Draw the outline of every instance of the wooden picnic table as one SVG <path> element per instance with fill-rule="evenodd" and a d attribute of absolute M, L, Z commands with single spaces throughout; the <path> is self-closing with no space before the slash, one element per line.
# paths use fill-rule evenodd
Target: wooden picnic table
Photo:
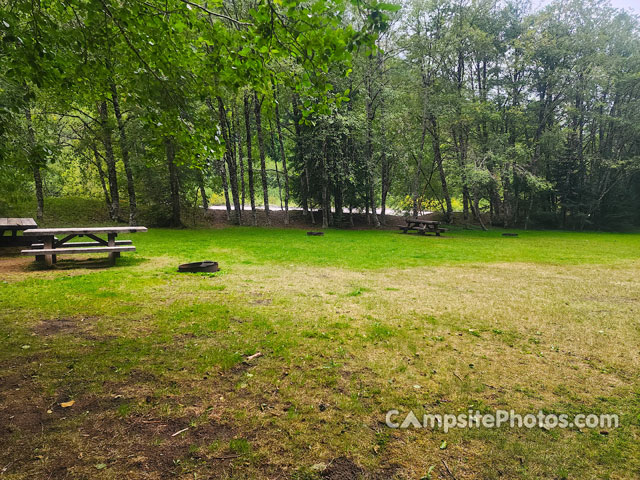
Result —
<path fill-rule="evenodd" d="M 30 245 L 32 239 L 30 238 L 25 239 L 24 237 L 16 235 L 19 231 L 23 231 L 27 229 L 37 228 L 37 222 L 32 218 L 0 218 L 0 246 L 11 246 Z M 5 231 L 9 234 L 5 236 Z"/>
<path fill-rule="evenodd" d="M 127 233 L 147 232 L 147 227 L 81 227 L 79 228 L 53 228 L 29 229 L 24 231 L 23 235 L 42 239 L 42 243 L 34 243 L 31 250 L 22 250 L 22 255 L 35 255 L 37 260 L 44 260 L 49 267 L 56 262 L 56 255 L 61 254 L 108 253 L 111 264 L 115 264 L 115 260 L 119 257 L 121 252 L 130 251 L 136 251 L 130 240 L 116 240 L 118 234 Z M 69 242 L 72 238 L 85 236 L 92 240 L 91 242 Z M 106 236 L 106 239 L 100 237 Z M 60 240 L 57 236 L 61 236 Z"/>
<path fill-rule="evenodd" d="M 399 225 L 398 228 L 404 233 L 408 233 L 408 231 L 415 231 L 423 235 L 427 233 L 435 233 L 436 236 L 440 236 L 440 233 L 446 230 L 440 227 L 440 222 L 433 220 L 425 220 L 409 217 L 405 219 L 407 225 Z"/>

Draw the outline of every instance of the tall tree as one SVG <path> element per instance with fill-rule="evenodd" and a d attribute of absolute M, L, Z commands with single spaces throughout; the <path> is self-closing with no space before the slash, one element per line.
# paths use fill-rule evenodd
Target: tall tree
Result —
<path fill-rule="evenodd" d="M 271 224 L 269 203 L 268 182 L 267 176 L 264 139 L 264 135 L 262 127 L 262 100 L 258 98 L 258 94 L 254 92 L 254 106 L 258 144 L 260 160 L 260 168 L 264 208 L 267 226 Z"/>

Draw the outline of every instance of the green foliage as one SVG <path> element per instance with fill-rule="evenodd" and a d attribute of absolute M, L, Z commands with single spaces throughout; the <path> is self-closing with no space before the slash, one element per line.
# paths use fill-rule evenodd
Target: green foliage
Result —
<path fill-rule="evenodd" d="M 454 210 L 462 210 L 465 221 L 490 217 L 492 224 L 576 228 L 621 228 L 638 223 L 637 173 L 640 169 L 638 77 L 640 73 L 638 19 L 599 2 L 559 1 L 532 12 L 525 2 L 457 2 L 413 0 L 404 4 L 356 0 L 279 0 L 201 3 L 184 0 L 36 2 L 17 0 L 0 4 L 0 201 L 6 205 L 26 197 L 81 195 L 103 198 L 111 221 L 121 221 L 120 198 L 128 197 L 132 223 L 139 209 L 158 224 L 180 224 L 180 207 L 226 192 L 231 204 L 249 196 L 248 183 L 260 184 L 268 197 L 323 211 L 323 226 L 344 224 L 342 208 L 371 211 L 386 203 L 404 210 L 441 210 L 448 219 Z M 252 141 L 253 177 L 249 179 L 247 141 Z M 249 132 L 242 114 L 246 95 L 249 112 Z M 258 133 L 254 100 L 263 125 Z"/>

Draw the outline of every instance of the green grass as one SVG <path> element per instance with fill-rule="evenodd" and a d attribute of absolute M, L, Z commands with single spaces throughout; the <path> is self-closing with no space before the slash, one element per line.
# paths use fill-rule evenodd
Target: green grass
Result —
<path fill-rule="evenodd" d="M 520 231 L 517 238 L 501 237 L 501 231 L 452 230 L 441 238 L 404 235 L 389 231 L 327 231 L 324 237 L 309 237 L 301 230 L 238 227 L 221 229 L 161 230 L 131 236 L 138 252 L 125 253 L 114 268 L 63 259 L 55 270 L 36 269 L 28 258 L 0 258 L 0 430 L 4 478 L 167 478 L 319 478 L 319 464 L 335 468 L 345 456 L 366 474 L 392 472 L 398 478 L 450 478 L 443 464 L 458 478 L 634 478 L 640 468 L 640 391 L 637 320 L 640 309 L 640 235 Z M 622 425 L 614 430 L 471 429 L 450 431 L 392 430 L 382 424 L 386 410 L 395 409 L 417 413 L 462 413 L 471 408 L 486 412 L 499 408 L 526 413 L 620 413 Z M 223 270 L 215 274 L 179 274 L 177 264 L 197 260 L 217 260 Z M 64 409 L 59 404 L 74 399 L 74 406 Z"/>
<path fill-rule="evenodd" d="M 303 232 L 293 229 L 241 228 L 227 228 L 218 230 L 203 229 L 186 231 L 176 230 L 154 230 L 145 235 L 136 237 L 136 244 L 140 244 L 147 255 L 167 255 L 187 259 L 215 254 L 221 260 L 260 265 L 269 264 L 302 264 L 312 266 L 328 266 L 361 270 L 467 263 L 508 262 L 528 262 L 557 265 L 610 263 L 623 262 L 638 255 L 640 244 L 640 236 L 636 234 L 554 232 L 544 231 L 518 231 L 518 238 L 502 237 L 500 229 L 486 232 L 457 229 L 440 238 L 427 239 L 414 235 L 403 235 L 389 231 L 351 231 L 331 230 L 323 237 L 306 237 Z"/>

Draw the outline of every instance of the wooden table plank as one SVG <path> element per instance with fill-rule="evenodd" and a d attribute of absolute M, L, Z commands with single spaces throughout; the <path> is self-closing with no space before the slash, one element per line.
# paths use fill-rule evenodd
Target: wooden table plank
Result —
<path fill-rule="evenodd" d="M 56 248 L 30 249 L 22 250 L 20 254 L 27 255 L 40 255 L 47 254 L 51 255 L 64 254 L 81 254 L 85 253 L 89 254 L 96 253 L 119 252 L 132 252 L 136 250 L 136 246 L 130 245 L 129 246 L 95 247 L 84 247 L 80 248 L 66 247 Z"/>
<path fill-rule="evenodd" d="M 0 227 L 9 227 L 19 229 L 31 227 L 37 227 L 37 224 L 34 219 L 30 218 L 0 218 Z"/>
<path fill-rule="evenodd" d="M 93 241 L 88 242 L 68 242 L 64 244 L 64 248 L 71 247 L 85 247 L 100 246 L 104 244 Z M 115 243 L 116 246 L 129 245 L 133 245 L 132 240 L 116 240 Z M 31 246 L 33 248 L 43 248 L 44 243 L 32 243 Z"/>
<path fill-rule="evenodd" d="M 146 227 L 134 227 L 131 226 L 127 227 L 104 227 L 66 228 L 52 228 L 28 229 L 23 232 L 23 235 L 28 236 L 60 235 L 75 235 L 98 234 L 107 234 L 111 233 L 115 234 L 144 232 L 148 231 Z"/>
<path fill-rule="evenodd" d="M 26 229 L 37 228 L 37 224 L 33 218 L 0 218 L 0 247 L 11 246 L 25 246 L 31 244 L 31 239 L 18 235 L 18 232 Z"/>
<path fill-rule="evenodd" d="M 407 223 L 424 224 L 428 224 L 428 225 L 433 224 L 437 224 L 441 223 L 439 221 L 431 220 L 413 219 L 412 217 L 411 219 L 407 218 L 406 221 Z"/>

